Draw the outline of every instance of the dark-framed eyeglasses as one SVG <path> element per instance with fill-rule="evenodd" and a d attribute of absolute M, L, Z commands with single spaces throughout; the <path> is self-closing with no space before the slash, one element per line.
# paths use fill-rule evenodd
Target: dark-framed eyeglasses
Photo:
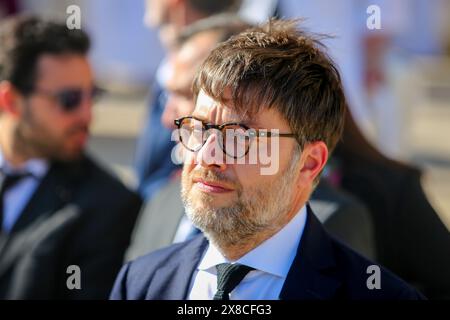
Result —
<path fill-rule="evenodd" d="M 95 102 L 105 93 L 105 90 L 97 86 L 93 86 L 93 87 L 87 90 L 80 88 L 68 88 L 62 89 L 58 91 L 52 92 L 40 89 L 36 89 L 31 93 L 45 96 L 55 100 L 61 109 L 65 112 L 71 112 L 77 109 L 82 103 L 83 100 L 87 98 Z"/>
<path fill-rule="evenodd" d="M 249 152 L 251 143 L 255 138 L 262 137 L 283 137 L 296 138 L 295 134 L 291 133 L 281 133 L 270 131 L 266 129 L 253 129 L 242 123 L 234 122 L 229 122 L 218 125 L 207 123 L 193 116 L 186 116 L 173 120 L 178 129 L 179 139 L 183 146 L 187 149 L 193 152 L 199 151 L 206 142 L 212 129 L 218 130 L 220 135 L 219 144 L 225 154 L 236 159 L 246 156 Z"/>

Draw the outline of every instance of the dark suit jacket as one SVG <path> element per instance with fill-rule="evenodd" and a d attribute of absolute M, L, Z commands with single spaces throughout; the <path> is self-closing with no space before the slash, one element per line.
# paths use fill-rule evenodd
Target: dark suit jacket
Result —
<path fill-rule="evenodd" d="M 374 264 L 328 235 L 309 207 L 307 221 L 299 248 L 280 295 L 280 299 L 417 299 L 422 298 L 421 294 L 410 287 L 388 271 L 381 267 L 381 289 L 369 290 L 366 285 L 368 277 L 367 267 Z M 175 300 L 187 298 L 192 277 L 208 244 L 207 240 L 201 235 L 192 240 L 156 251 L 126 264 L 118 274 L 110 299 L 162 299 Z"/>
<path fill-rule="evenodd" d="M 373 230 L 373 222 L 368 209 L 361 201 L 354 196 L 343 190 L 332 186 L 325 179 L 321 179 L 318 185 L 311 196 L 309 203 L 317 217 L 331 235 L 362 255 L 372 260 L 376 260 L 376 251 Z"/>
<path fill-rule="evenodd" d="M 422 187 L 420 179 L 421 175 L 420 171 L 410 166 L 385 163 L 355 156 L 348 159 L 342 159 L 342 187 L 355 195 L 366 204 L 370 211 L 374 225 L 374 230 L 378 261 L 410 283 L 414 285 L 429 298 L 450 299 L 450 233 L 429 202 Z"/>
<path fill-rule="evenodd" d="M 141 202 L 139 197 L 125 188 L 123 184 L 99 167 L 89 157 L 84 157 L 81 161 L 69 164 L 53 163 L 10 233 L 0 235 L 0 299 L 106 299 L 112 287 L 115 276 L 123 263 L 123 257 Z M 78 265 L 81 270 L 81 290 L 68 290 L 66 283 L 67 279 L 72 273 L 66 273 L 69 265 Z"/>

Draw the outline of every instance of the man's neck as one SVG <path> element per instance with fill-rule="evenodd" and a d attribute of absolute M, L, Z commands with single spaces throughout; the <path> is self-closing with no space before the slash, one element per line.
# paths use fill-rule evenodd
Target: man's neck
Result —
<path fill-rule="evenodd" d="M 14 135 L 12 133 L 13 129 L 10 123 L 3 121 L 0 125 L 1 130 L 0 131 L 0 151 L 2 154 L 3 158 L 7 163 L 13 167 L 19 167 L 32 158 L 28 157 L 17 151 L 15 147 Z"/>

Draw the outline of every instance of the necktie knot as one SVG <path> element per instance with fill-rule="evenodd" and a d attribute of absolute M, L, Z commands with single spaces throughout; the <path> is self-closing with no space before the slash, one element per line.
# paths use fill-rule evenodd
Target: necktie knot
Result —
<path fill-rule="evenodd" d="M 234 288 L 239 284 L 250 271 L 254 270 L 254 268 L 245 265 L 237 264 L 224 263 L 216 266 L 217 272 L 217 291 L 213 299 L 216 300 L 229 300 L 229 295 Z"/>

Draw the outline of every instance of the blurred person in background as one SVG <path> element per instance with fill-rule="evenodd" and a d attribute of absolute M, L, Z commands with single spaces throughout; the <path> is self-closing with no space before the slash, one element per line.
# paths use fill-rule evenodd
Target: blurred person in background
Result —
<path fill-rule="evenodd" d="M 92 105 L 100 90 L 95 85 L 90 64 L 87 57 L 90 44 L 88 36 L 82 30 L 69 30 L 66 25 L 23 16 L 2 20 L 0 24 L 0 249 L 0 299 L 106 299 L 120 267 L 141 202 L 139 196 L 128 189 L 84 152 L 92 119 Z"/>
<path fill-rule="evenodd" d="M 135 161 L 135 166 L 138 183 L 138 191 L 144 199 L 150 199 L 156 191 L 160 189 L 167 181 L 176 166 L 170 159 L 170 153 L 175 144 L 171 140 L 171 132 L 161 124 L 161 116 L 164 109 L 166 95 L 165 84 L 171 72 L 168 61 L 176 45 L 176 40 L 183 28 L 194 22 L 214 14 L 229 11 L 235 11 L 239 8 L 240 0 L 223 0 L 219 1 L 201 0 L 146 0 L 145 25 L 159 29 L 160 38 L 167 51 L 167 56 L 161 63 L 156 75 L 155 83 L 152 89 L 146 118 L 136 146 Z M 148 138 L 158 136 L 158 139 Z"/>

